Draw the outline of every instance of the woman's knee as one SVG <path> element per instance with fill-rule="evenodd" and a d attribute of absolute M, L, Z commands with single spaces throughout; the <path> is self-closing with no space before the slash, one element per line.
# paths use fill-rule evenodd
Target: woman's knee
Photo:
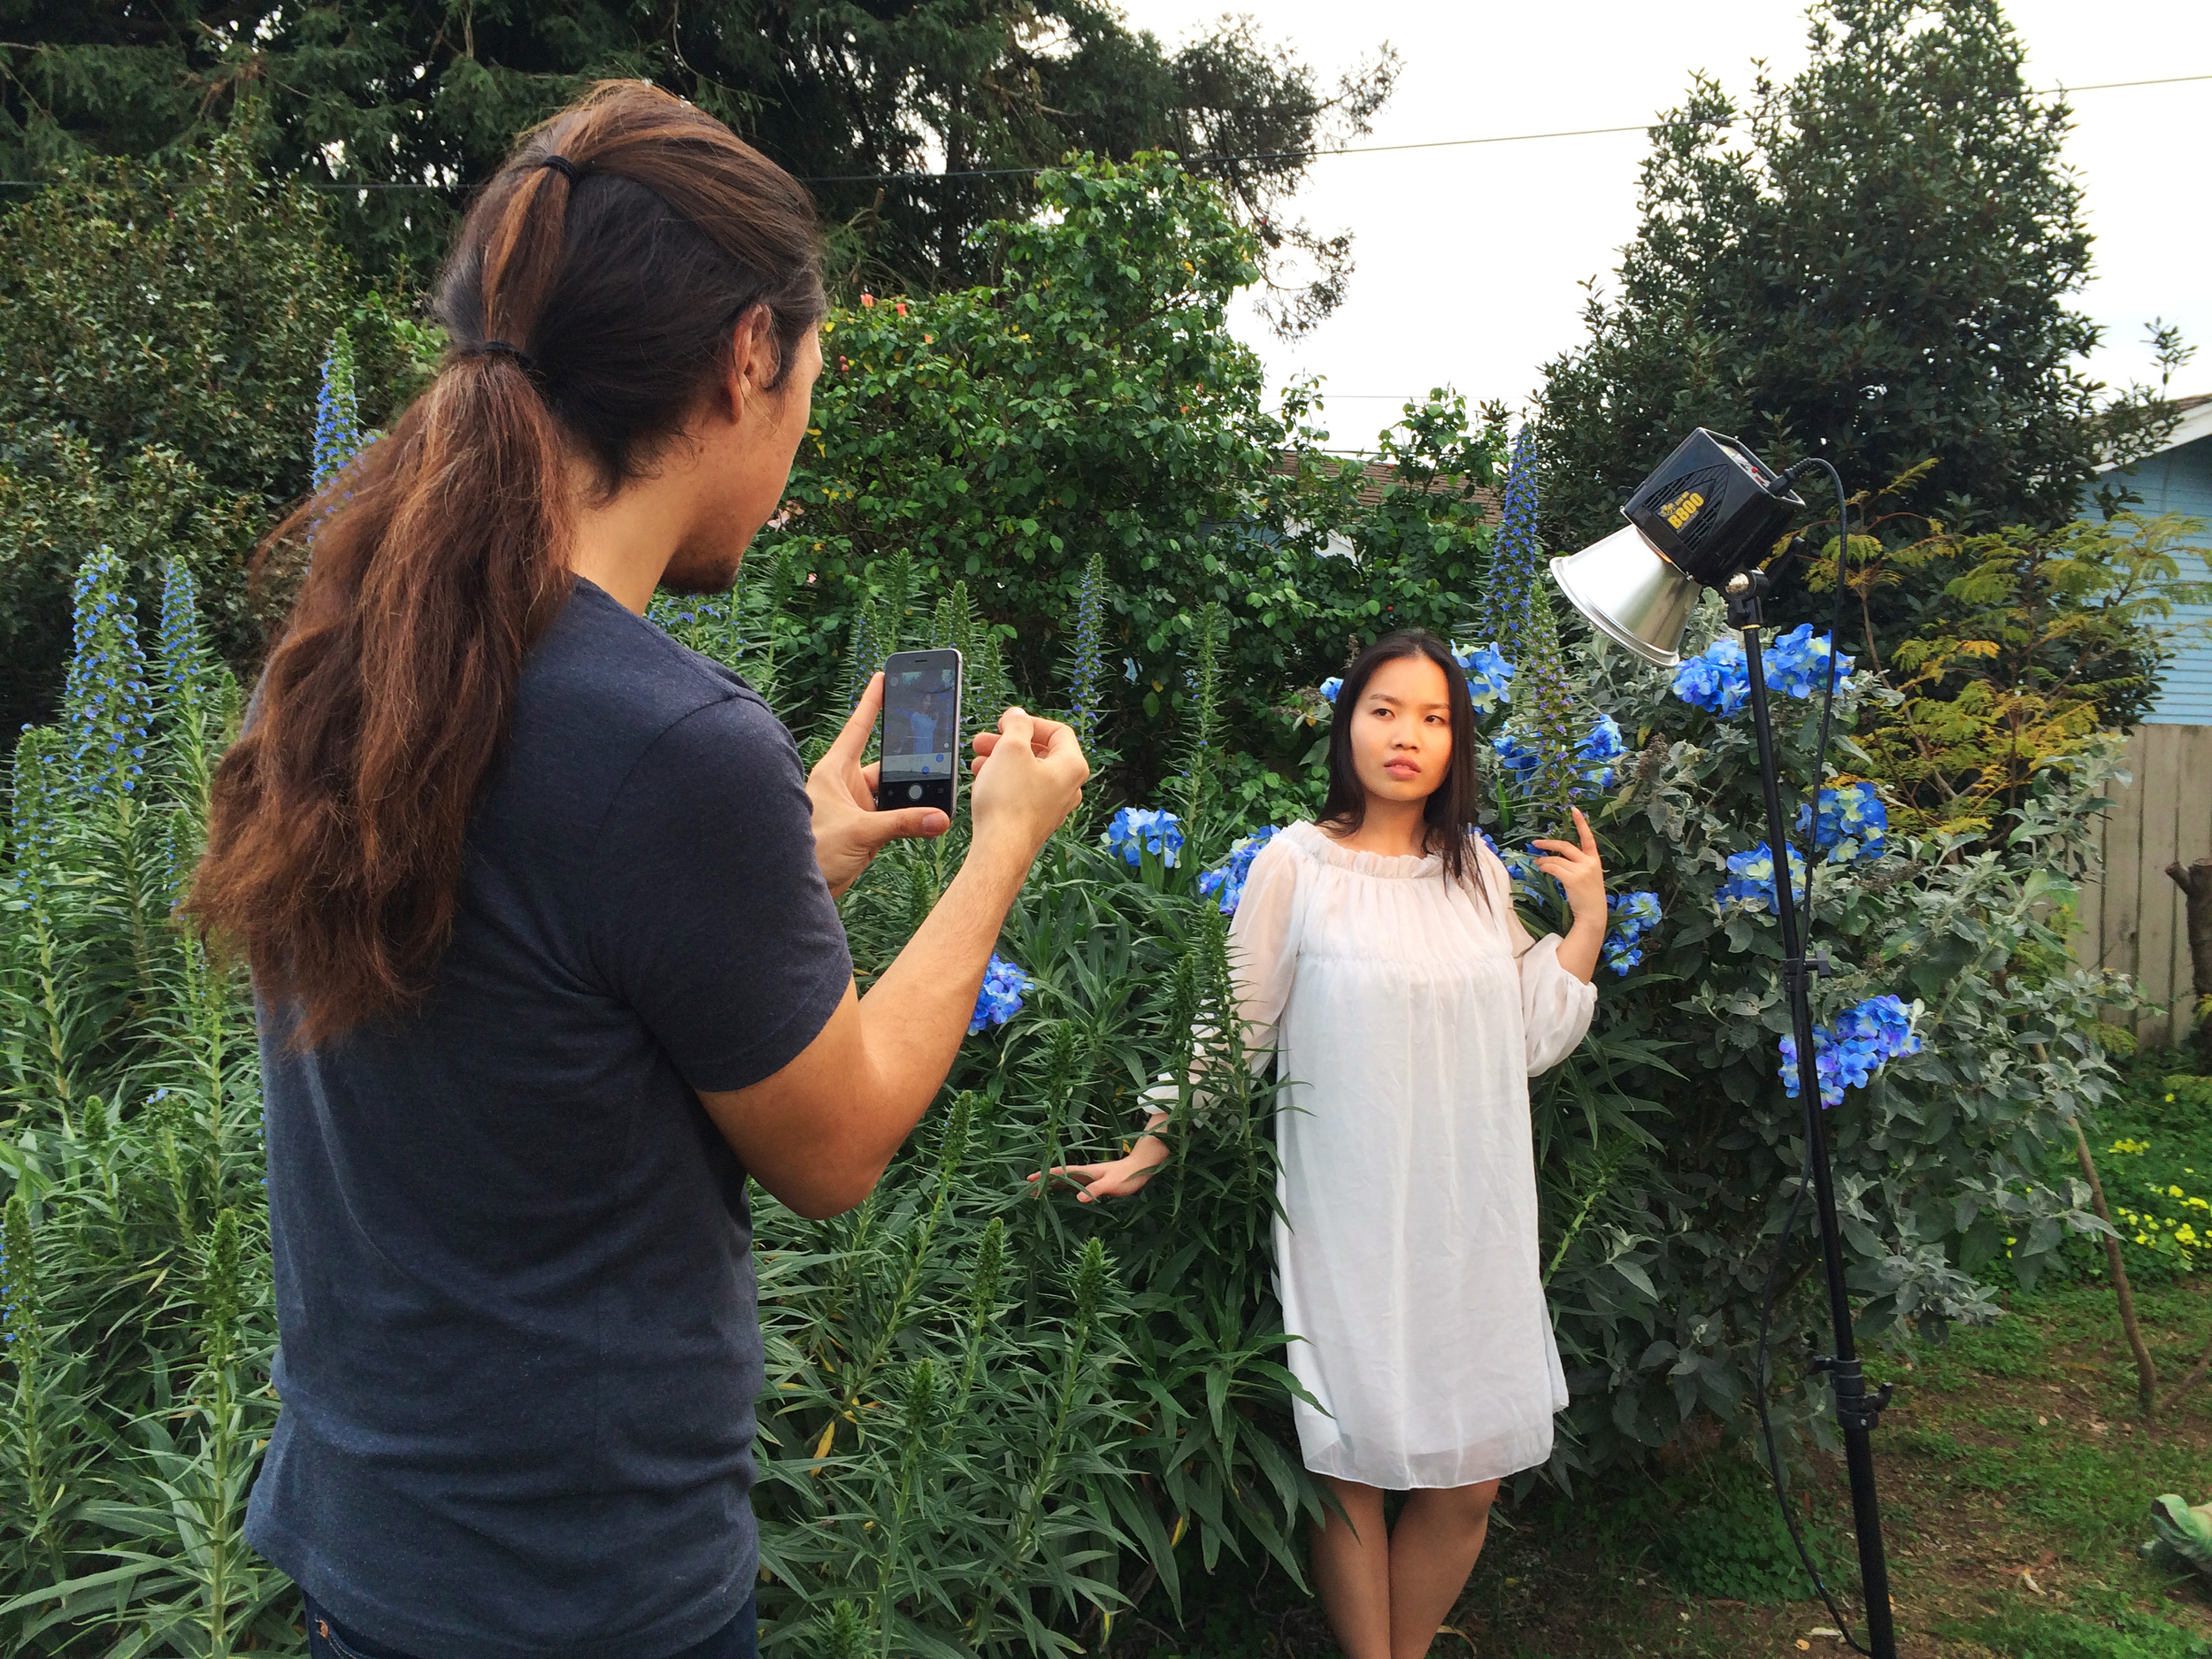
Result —
<path fill-rule="evenodd" d="M 1471 1530 L 1482 1527 L 1486 1524 L 1500 1483 L 1497 1479 L 1459 1487 L 1429 1489 L 1421 1495 L 1441 1515 L 1461 1527 Z"/>

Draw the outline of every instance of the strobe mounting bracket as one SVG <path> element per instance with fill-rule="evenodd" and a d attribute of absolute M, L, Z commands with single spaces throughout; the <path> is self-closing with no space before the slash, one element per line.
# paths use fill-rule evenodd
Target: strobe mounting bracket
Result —
<path fill-rule="evenodd" d="M 1856 1358 L 1841 1361 L 1822 1355 L 1810 1360 L 1808 1369 L 1809 1374 L 1829 1373 L 1832 1380 L 1837 1418 L 1844 1427 L 1870 1431 L 1878 1426 L 1881 1414 L 1892 1402 L 1893 1385 L 1886 1382 L 1873 1394 L 1867 1394 L 1861 1362 Z"/>

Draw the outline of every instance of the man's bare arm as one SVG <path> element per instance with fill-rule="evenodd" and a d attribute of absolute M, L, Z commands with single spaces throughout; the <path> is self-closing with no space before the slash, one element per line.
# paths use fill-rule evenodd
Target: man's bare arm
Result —
<path fill-rule="evenodd" d="M 702 1093 L 703 1103 L 755 1179 L 798 1214 L 818 1217 L 836 1214 L 863 1200 L 941 1087 L 966 1032 L 993 947 L 1038 849 L 1077 803 L 1088 770 L 1071 730 L 1016 710 L 1001 718 L 1001 743 L 978 742 L 983 754 L 972 793 L 974 834 L 966 860 L 917 933 L 863 999 L 850 989 L 815 1041 L 779 1072 L 743 1090 Z"/>

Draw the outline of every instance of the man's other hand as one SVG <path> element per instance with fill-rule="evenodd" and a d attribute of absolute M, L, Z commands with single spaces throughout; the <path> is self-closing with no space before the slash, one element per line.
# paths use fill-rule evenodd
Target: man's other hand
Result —
<path fill-rule="evenodd" d="M 977 848 L 1000 836 L 1024 868 L 1079 803 L 1090 769 L 1073 730 L 1063 723 L 1035 717 L 1015 706 L 1002 713 L 996 731 L 979 733 L 972 740 L 977 757 L 972 763 L 971 810 Z"/>

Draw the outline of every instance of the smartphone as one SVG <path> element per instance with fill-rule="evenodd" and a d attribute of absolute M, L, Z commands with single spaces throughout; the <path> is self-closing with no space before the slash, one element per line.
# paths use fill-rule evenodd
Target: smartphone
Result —
<path fill-rule="evenodd" d="M 955 810 L 961 760 L 962 656 L 956 649 L 894 652 L 885 665 L 879 774 L 875 803 L 879 810 L 934 806 L 950 816 Z"/>

